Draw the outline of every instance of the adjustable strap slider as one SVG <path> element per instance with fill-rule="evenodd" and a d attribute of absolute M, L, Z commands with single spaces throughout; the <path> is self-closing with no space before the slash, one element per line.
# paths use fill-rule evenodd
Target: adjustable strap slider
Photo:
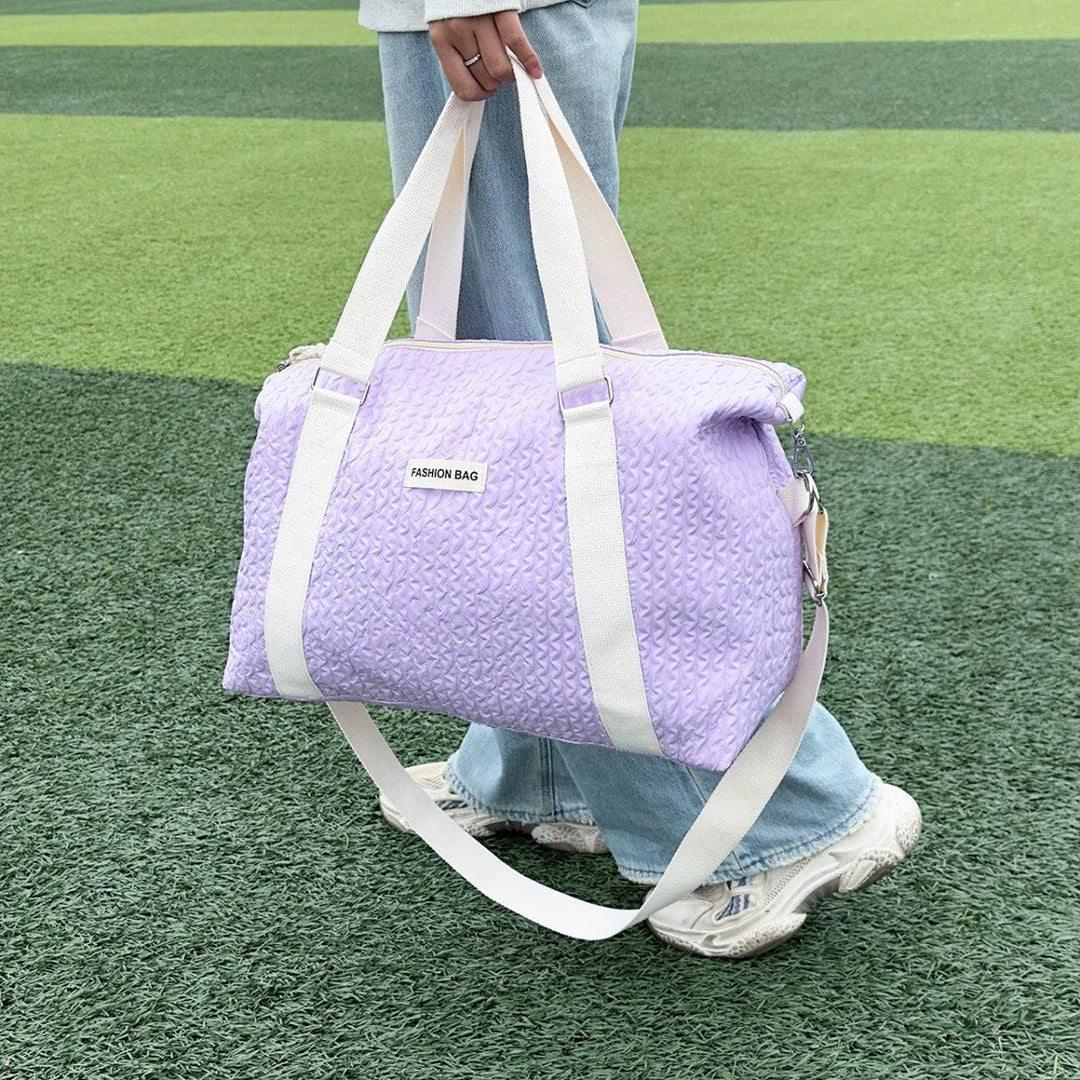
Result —
<path fill-rule="evenodd" d="M 569 411 L 589 405 L 605 402 L 610 406 L 614 399 L 613 385 L 610 376 L 605 373 L 601 380 L 596 380 L 558 392 L 558 400 L 560 411 L 565 418 Z"/>
<path fill-rule="evenodd" d="M 313 391 L 323 389 L 348 397 L 358 399 L 357 409 L 362 407 L 367 399 L 370 387 L 368 382 L 343 376 L 334 371 L 328 370 L 324 372 L 323 366 L 319 365 L 314 371 L 310 385 Z"/>

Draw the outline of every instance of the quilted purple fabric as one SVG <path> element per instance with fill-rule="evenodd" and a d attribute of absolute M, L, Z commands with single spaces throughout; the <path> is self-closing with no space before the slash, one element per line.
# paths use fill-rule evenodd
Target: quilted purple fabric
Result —
<path fill-rule="evenodd" d="M 552 347 L 546 343 L 460 343 L 451 347 L 408 341 L 388 343 L 380 353 L 367 402 L 360 409 L 323 524 L 305 609 L 304 642 L 309 671 L 327 699 L 352 699 L 435 712 L 570 742 L 611 746 L 593 704 L 576 611 L 564 500 L 562 420 L 556 399 Z M 685 764 L 719 770 L 729 766 L 794 669 L 801 647 L 801 560 L 798 537 L 775 493 L 792 475 L 773 426 L 788 420 L 779 398 L 805 389 L 803 375 L 789 366 L 702 353 L 641 354 L 618 350 L 604 356 L 612 386 L 629 580 L 649 708 L 664 756 Z M 268 378 L 255 406 L 260 425 L 246 476 L 244 544 L 233 608 L 225 688 L 257 696 L 277 696 L 263 647 L 263 599 L 281 510 L 310 393 L 313 367 L 302 362 Z M 489 467 L 483 493 L 403 487 L 406 463 L 419 457 L 484 462 Z"/>

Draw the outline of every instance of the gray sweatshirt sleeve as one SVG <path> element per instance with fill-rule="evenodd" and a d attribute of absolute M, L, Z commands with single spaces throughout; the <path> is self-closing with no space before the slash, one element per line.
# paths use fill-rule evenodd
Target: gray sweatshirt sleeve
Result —
<path fill-rule="evenodd" d="M 519 11 L 521 7 L 519 0 L 425 0 L 425 21 L 429 23 L 438 20 L 475 16 L 511 10 Z"/>
<path fill-rule="evenodd" d="M 507 11 L 522 11 L 549 6 L 565 0 L 361 0 L 359 7 L 359 23 L 369 29 L 381 32 L 424 31 L 430 22 L 451 18 L 475 16 Z"/>

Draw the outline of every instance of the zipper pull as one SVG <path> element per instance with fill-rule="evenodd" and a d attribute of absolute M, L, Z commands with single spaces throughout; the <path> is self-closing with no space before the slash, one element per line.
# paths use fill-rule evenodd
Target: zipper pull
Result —
<path fill-rule="evenodd" d="M 296 347 L 290 350 L 288 357 L 280 362 L 276 368 L 280 372 L 297 363 L 306 363 L 320 360 L 326 347 L 325 342 L 316 344 Z"/>

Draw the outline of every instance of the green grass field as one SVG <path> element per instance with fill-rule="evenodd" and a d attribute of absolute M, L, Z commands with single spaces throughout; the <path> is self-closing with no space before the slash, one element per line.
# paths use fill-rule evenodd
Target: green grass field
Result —
<path fill-rule="evenodd" d="M 598 946 L 560 939 L 492 908 L 415 840 L 384 827 L 370 786 L 323 709 L 229 697 L 219 689 L 240 533 L 241 493 L 256 387 L 291 345 L 326 338 L 391 194 L 375 50 L 344 0 L 0 0 L 4 364 L 0 366 L 0 870 L 0 1077 L 312 1080 L 982 1080 L 1080 1077 L 1080 393 L 1080 247 L 1080 0 L 784 0 L 643 6 L 633 101 L 622 145 L 622 217 L 673 343 L 788 360 L 809 373 L 808 420 L 818 472 L 833 516 L 834 648 L 823 695 L 873 769 L 915 793 L 926 814 L 926 837 L 900 872 L 864 893 L 820 907 L 796 942 L 743 966 L 692 959 L 639 930 Z M 559 855 L 507 838 L 496 850 L 525 871 L 595 900 L 632 905 L 640 895 L 601 858 Z M 383 710 L 386 731 L 406 761 L 446 756 L 461 734 L 454 720 Z"/>

